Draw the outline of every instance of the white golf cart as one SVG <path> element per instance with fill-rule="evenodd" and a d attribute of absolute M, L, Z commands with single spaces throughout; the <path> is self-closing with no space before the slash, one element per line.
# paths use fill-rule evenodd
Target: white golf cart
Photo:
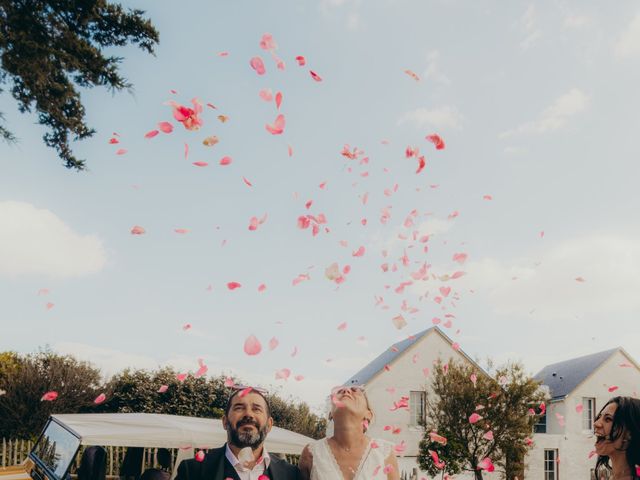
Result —
<path fill-rule="evenodd" d="M 78 453 L 82 446 L 163 448 L 176 449 L 177 453 L 174 457 L 171 480 L 175 477 L 178 463 L 186 458 L 193 458 L 194 450 L 205 450 L 223 445 L 227 437 L 220 420 L 159 414 L 129 413 L 108 413 L 106 414 L 57 414 L 50 417 L 38 440 L 25 461 L 20 465 L 0 469 L 0 480 L 69 480 L 71 467 L 76 462 Z M 269 452 L 292 455 L 299 455 L 306 444 L 310 443 L 314 439 L 275 426 L 269 434 L 265 445 Z"/>

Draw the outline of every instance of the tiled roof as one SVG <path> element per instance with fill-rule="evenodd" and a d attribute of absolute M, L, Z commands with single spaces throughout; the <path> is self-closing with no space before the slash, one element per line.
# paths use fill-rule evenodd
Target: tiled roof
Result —
<path fill-rule="evenodd" d="M 543 368 L 534 378 L 549 388 L 552 400 L 566 397 L 570 393 L 595 370 L 619 349 L 617 348 L 580 357 L 549 365 Z"/>
<path fill-rule="evenodd" d="M 437 327 L 432 327 L 394 344 L 359 371 L 344 383 L 344 385 L 363 385 L 370 381 L 374 376 L 406 351 L 411 346 L 417 342 L 432 330 L 436 330 L 442 333 Z"/>

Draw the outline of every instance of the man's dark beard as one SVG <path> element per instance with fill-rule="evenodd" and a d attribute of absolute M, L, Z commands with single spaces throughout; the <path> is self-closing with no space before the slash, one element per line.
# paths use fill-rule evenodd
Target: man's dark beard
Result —
<path fill-rule="evenodd" d="M 265 441 L 267 434 L 267 426 L 266 424 L 261 428 L 257 422 L 248 418 L 243 418 L 237 422 L 236 427 L 233 427 L 229 422 L 228 427 L 228 441 L 233 445 L 240 448 L 251 447 L 253 450 Z M 258 430 L 240 431 L 238 430 L 245 425 L 252 425 Z"/>

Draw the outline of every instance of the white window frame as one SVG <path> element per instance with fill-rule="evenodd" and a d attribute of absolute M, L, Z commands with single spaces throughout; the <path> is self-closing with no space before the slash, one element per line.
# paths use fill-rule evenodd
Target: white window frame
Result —
<path fill-rule="evenodd" d="M 559 480 L 558 467 L 558 449 L 544 449 L 544 480 Z"/>
<path fill-rule="evenodd" d="M 582 404 L 583 408 L 582 413 L 582 427 L 583 431 L 588 431 L 592 433 L 595 416 L 595 397 L 582 397 Z"/>
<path fill-rule="evenodd" d="M 409 400 L 409 407 L 410 415 L 409 426 L 414 427 L 422 427 L 422 424 L 426 418 L 426 391 L 410 391 Z M 418 400 L 415 398 L 418 397 Z"/>

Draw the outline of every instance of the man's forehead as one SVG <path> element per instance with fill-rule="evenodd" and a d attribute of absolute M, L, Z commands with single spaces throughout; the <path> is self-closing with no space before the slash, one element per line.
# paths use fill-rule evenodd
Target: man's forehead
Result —
<path fill-rule="evenodd" d="M 235 395 L 232 399 L 231 404 L 232 407 L 238 404 L 251 405 L 256 404 L 266 408 L 266 402 L 264 398 L 259 394 L 251 392 L 247 394 L 242 396 L 239 394 Z"/>

